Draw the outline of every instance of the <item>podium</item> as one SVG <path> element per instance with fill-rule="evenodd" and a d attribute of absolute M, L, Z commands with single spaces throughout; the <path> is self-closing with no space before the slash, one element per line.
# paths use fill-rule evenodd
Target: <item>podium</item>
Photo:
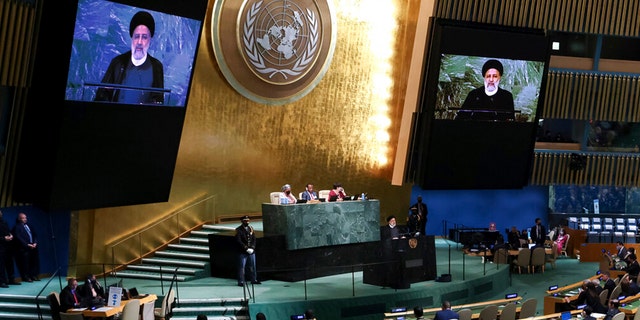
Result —
<path fill-rule="evenodd" d="M 370 260 L 378 262 L 364 266 L 363 273 L 363 283 L 399 289 L 404 289 L 409 288 L 411 283 L 426 281 L 431 280 L 435 280 L 437 272 L 436 267 L 435 241 L 434 236 L 427 236 L 422 235 L 415 237 L 407 237 L 407 238 L 380 240 L 376 256 Z"/>

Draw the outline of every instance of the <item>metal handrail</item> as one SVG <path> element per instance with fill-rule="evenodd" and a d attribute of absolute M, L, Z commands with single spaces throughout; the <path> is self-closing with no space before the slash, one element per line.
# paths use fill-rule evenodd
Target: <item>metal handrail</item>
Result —
<path fill-rule="evenodd" d="M 175 224 L 176 231 L 172 233 L 175 237 L 179 237 L 182 234 L 206 222 L 214 221 L 216 216 L 215 207 L 215 203 L 216 195 L 210 195 L 174 212 L 166 217 L 142 229 L 137 232 L 118 241 L 110 246 L 112 257 L 112 265 L 115 266 L 128 264 L 130 262 L 120 263 L 116 262 L 116 250 L 122 246 L 129 247 L 128 242 L 134 239 L 138 238 L 138 246 L 139 250 L 138 255 L 134 260 L 141 258 L 143 256 L 142 249 L 142 241 L 140 240 L 142 236 L 148 233 L 154 233 L 158 228 L 160 226 L 173 219 L 176 219 Z M 213 208 L 211 208 L 211 216 L 206 219 L 195 219 L 195 224 L 184 228 L 184 230 L 180 230 L 180 219 L 181 214 L 191 209 L 204 203 L 206 205 L 210 203 L 213 199 Z M 193 219 L 199 216 L 190 215 L 189 217 Z M 148 250 L 150 251 L 143 254 L 152 253 L 155 250 Z"/>

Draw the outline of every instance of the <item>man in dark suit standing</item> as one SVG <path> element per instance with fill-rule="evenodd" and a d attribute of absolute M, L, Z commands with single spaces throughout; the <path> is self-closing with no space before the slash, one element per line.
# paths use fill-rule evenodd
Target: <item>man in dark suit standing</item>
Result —
<path fill-rule="evenodd" d="M 20 272 L 22 280 L 26 282 L 39 281 L 38 275 L 39 273 L 39 259 L 37 235 L 35 231 L 27 222 L 27 217 L 25 213 L 19 213 L 16 223 L 12 230 L 14 236 L 15 246 L 14 245 L 16 263 Z"/>
<path fill-rule="evenodd" d="M 535 221 L 535 225 L 532 227 L 531 232 L 532 242 L 537 246 L 545 247 L 544 246 L 544 245 L 546 238 L 546 228 L 543 226 L 540 218 L 536 218 Z"/>
<path fill-rule="evenodd" d="M 9 277 L 12 281 L 13 277 L 12 275 L 7 276 L 7 271 L 9 271 L 6 267 L 10 258 L 10 245 L 13 238 L 11 233 L 7 222 L 3 218 L 2 211 L 0 211 L 0 288 L 8 288 Z"/>
<path fill-rule="evenodd" d="M 410 214 L 409 219 L 411 224 L 415 225 L 415 227 L 410 227 L 410 232 L 419 232 L 426 235 L 426 228 L 428 211 L 427 206 L 422 200 L 422 196 L 419 195 L 417 198 L 417 202 L 410 207 Z"/>
<path fill-rule="evenodd" d="M 238 279 L 238 286 L 245 286 L 245 275 L 252 284 L 261 284 L 257 276 L 257 271 L 255 254 L 256 242 L 256 236 L 253 227 L 249 225 L 250 217 L 246 215 L 241 218 L 242 224 L 235 229 L 236 233 L 235 237 L 238 244 L 239 252 L 237 281 Z"/>

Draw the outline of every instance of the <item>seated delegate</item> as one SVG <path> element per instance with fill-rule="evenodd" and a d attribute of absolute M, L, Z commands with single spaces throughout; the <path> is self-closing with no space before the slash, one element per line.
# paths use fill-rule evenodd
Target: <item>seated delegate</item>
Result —
<path fill-rule="evenodd" d="M 286 184 L 282 186 L 279 200 L 280 204 L 294 204 L 298 201 L 297 200 L 293 194 L 292 196 L 291 190 L 291 186 L 288 184 Z"/>
<path fill-rule="evenodd" d="M 328 197 L 328 201 L 332 202 L 335 201 L 343 201 L 346 196 L 346 194 L 343 187 L 341 183 L 334 183 L 333 188 L 329 193 Z"/>

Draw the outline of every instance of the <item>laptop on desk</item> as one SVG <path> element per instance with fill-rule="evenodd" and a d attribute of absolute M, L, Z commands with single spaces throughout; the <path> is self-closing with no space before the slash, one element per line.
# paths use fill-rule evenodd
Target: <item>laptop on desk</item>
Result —
<path fill-rule="evenodd" d="M 142 294 L 142 295 L 138 292 L 137 288 L 133 287 L 134 288 L 129 289 L 129 298 L 132 299 L 140 299 L 148 296 L 148 294 Z"/>

